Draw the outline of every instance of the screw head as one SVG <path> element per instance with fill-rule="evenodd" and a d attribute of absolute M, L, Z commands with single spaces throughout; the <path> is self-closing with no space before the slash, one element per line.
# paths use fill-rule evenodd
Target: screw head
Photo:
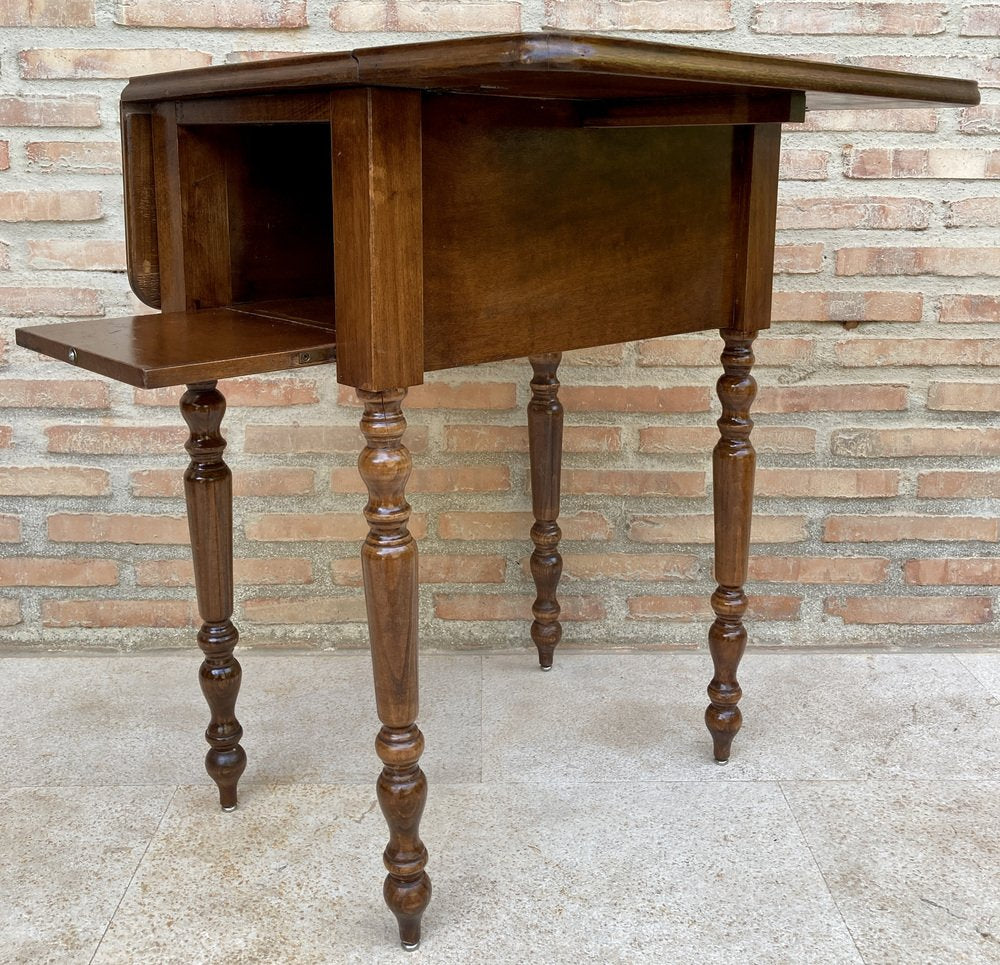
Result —
<path fill-rule="evenodd" d="M 69 362 L 75 364 L 77 360 L 78 355 L 76 349 L 70 348 L 68 352 L 68 358 Z"/>

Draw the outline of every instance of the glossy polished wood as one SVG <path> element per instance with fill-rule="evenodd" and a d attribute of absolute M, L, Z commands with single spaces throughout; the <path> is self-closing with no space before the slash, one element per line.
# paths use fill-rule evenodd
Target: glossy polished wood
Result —
<path fill-rule="evenodd" d="M 189 385 L 180 402 L 180 411 L 191 433 L 185 447 L 191 458 L 184 480 L 198 606 L 203 622 L 196 639 L 205 656 L 199 672 L 200 686 L 212 713 L 205 735 L 210 747 L 205 760 L 206 769 L 218 787 L 222 809 L 231 811 L 237 807 L 237 784 L 246 766 L 246 755 L 240 743 L 244 731 L 234 712 L 241 681 L 241 666 L 232 654 L 240 636 L 231 619 L 233 607 L 232 475 L 222 456 L 226 443 L 220 431 L 226 401 L 213 380 Z"/>

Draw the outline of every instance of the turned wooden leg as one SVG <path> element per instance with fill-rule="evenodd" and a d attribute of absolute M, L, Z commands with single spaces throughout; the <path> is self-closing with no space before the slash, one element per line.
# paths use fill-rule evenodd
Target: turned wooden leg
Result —
<path fill-rule="evenodd" d="M 219 430 L 227 404 L 213 381 L 188 385 L 179 406 L 191 433 L 185 447 L 191 458 L 184 480 L 199 612 L 204 622 L 196 639 L 205 656 L 199 674 L 202 691 L 210 707 L 211 719 L 205 735 L 210 747 L 206 757 L 206 769 L 219 788 L 221 807 L 227 811 L 237 807 L 237 785 L 246 765 L 246 755 L 239 743 L 243 732 L 234 712 L 241 681 L 241 666 L 232 654 L 239 635 L 230 618 L 233 612 L 232 487 L 230 470 L 222 458 L 226 443 Z"/>
<path fill-rule="evenodd" d="M 377 783 L 377 796 L 391 835 L 383 857 L 388 872 L 383 889 L 385 901 L 398 920 L 401 943 L 406 950 L 416 948 L 420 940 L 421 917 L 431 897 L 431 883 L 424 870 L 428 854 L 419 836 L 419 824 L 426 797 L 426 779 L 418 764 L 423 748 L 423 737 L 415 722 L 418 714 L 418 593 L 417 546 L 407 527 L 410 511 L 404 489 L 412 466 L 408 450 L 400 443 L 406 424 L 400 407 L 407 390 L 394 389 L 381 392 L 357 390 L 365 408 L 360 425 L 367 444 L 359 459 L 359 470 L 370 494 L 364 513 L 370 529 L 361 551 L 378 716 L 383 725 L 376 739 L 376 750 L 384 766 Z"/>
<path fill-rule="evenodd" d="M 562 353 L 551 353 L 530 357 L 534 375 L 531 381 L 532 397 L 527 407 L 529 436 L 530 470 L 534 523 L 530 531 L 534 547 L 530 560 L 530 568 L 536 587 L 536 599 L 532 608 L 533 618 L 531 637 L 537 648 L 541 669 L 551 671 L 554 651 L 561 638 L 560 610 L 556 593 L 562 570 L 562 559 L 558 549 L 561 531 L 557 523 L 559 512 L 563 419 L 563 408 L 557 396 L 560 384 L 556 375 Z"/>
<path fill-rule="evenodd" d="M 755 463 L 755 452 L 749 438 L 753 424 L 749 412 L 756 393 L 756 383 L 750 372 L 754 361 L 752 349 L 754 334 L 722 329 L 725 346 L 721 359 L 724 371 L 716 386 L 722 405 L 722 416 L 718 421 L 721 437 L 714 450 L 713 466 L 715 532 L 715 577 L 718 585 L 710 600 L 716 616 L 709 633 L 709 643 L 714 665 L 714 676 L 707 689 L 711 704 L 706 711 L 706 723 L 712 735 L 715 759 L 720 763 L 728 762 L 732 740 L 741 727 L 742 717 L 738 704 L 742 694 L 736 674 L 748 638 L 742 619 L 748 605 L 744 588 L 748 565 Z"/>

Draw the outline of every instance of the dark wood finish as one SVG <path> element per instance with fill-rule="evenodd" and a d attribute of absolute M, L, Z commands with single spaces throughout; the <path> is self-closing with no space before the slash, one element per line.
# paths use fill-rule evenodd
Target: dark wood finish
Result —
<path fill-rule="evenodd" d="M 710 600 L 716 617 L 709 631 L 709 644 L 715 672 L 708 688 L 710 703 L 705 715 L 706 723 L 712 735 L 715 759 L 722 764 L 728 761 L 732 740 L 743 722 L 738 703 L 742 695 L 736 674 L 748 638 L 742 619 L 748 605 L 744 587 L 748 571 L 755 462 L 755 452 L 749 437 L 753 425 L 749 412 L 756 393 L 756 383 L 751 373 L 754 358 L 752 350 L 753 335 L 724 329 L 725 348 L 721 357 L 724 373 L 718 380 L 717 391 L 722 404 L 722 414 L 718 422 L 720 437 L 713 454 L 713 474 L 715 529 L 715 577 L 718 585 Z"/>
<path fill-rule="evenodd" d="M 191 432 L 185 447 L 192 460 L 184 476 L 184 483 L 199 612 L 204 621 L 196 639 L 205 656 L 199 672 L 200 686 L 212 713 L 205 735 L 210 746 L 205 759 L 206 770 L 218 786 L 222 809 L 229 811 L 237 807 L 237 784 L 246 766 L 246 755 L 240 743 L 244 731 L 234 713 L 241 682 L 241 666 L 232 654 L 240 636 L 231 619 L 233 608 L 232 489 L 231 472 L 221 456 L 227 444 L 220 431 L 226 401 L 213 380 L 189 385 L 180 402 L 180 411 Z"/>
<path fill-rule="evenodd" d="M 292 124 L 306 122 L 328 124 L 330 113 L 330 96 L 327 92 L 280 94 L 252 95 L 192 100 L 179 100 L 176 105 L 178 123 L 186 126 L 201 125 Z M 291 154 L 296 152 L 290 147 Z"/>
<path fill-rule="evenodd" d="M 430 880 L 426 873 L 427 851 L 419 836 L 419 823 L 426 798 L 426 779 L 418 764 L 425 743 L 416 722 L 418 714 L 418 596 L 417 545 L 407 527 L 411 510 L 404 493 L 413 462 L 401 440 L 406 424 L 401 408 L 406 388 L 377 391 L 358 390 L 364 409 L 360 427 L 367 444 L 359 459 L 359 470 L 370 494 L 364 513 L 370 529 L 362 549 L 362 563 L 378 715 L 383 725 L 376 739 L 376 750 L 384 766 L 377 783 L 378 800 L 391 832 L 383 860 L 388 871 L 383 890 L 386 903 L 397 918 L 401 943 L 408 949 L 419 945 L 421 917 L 431 897 Z"/>
<path fill-rule="evenodd" d="M 558 550 L 561 532 L 557 522 L 559 516 L 563 417 L 563 407 L 558 398 L 559 381 L 556 374 L 561 357 L 560 352 L 530 357 L 533 374 L 531 384 L 532 395 L 527 412 L 528 422 L 531 488 L 534 522 L 530 533 L 534 546 L 530 561 L 530 568 L 536 587 L 537 595 L 532 608 L 533 620 L 530 633 L 538 652 L 539 664 L 543 670 L 551 669 L 555 649 L 561 638 L 560 609 L 556 594 L 562 570 L 562 558 Z"/>
<path fill-rule="evenodd" d="M 423 246 L 421 228 L 421 98 L 418 92 L 360 89 L 337 92 L 332 98 L 331 123 L 333 158 L 334 258 L 336 319 L 341 342 L 337 374 L 338 382 L 374 391 L 387 385 L 408 386 L 422 383 L 424 370 L 423 297 Z"/>
<path fill-rule="evenodd" d="M 17 329 L 16 338 L 19 345 L 88 370 L 140 388 L 154 388 L 293 368 L 335 361 L 337 344 L 330 332 L 312 326 L 237 310 L 218 309 L 199 312 L 182 312 L 82 321 Z"/>
<path fill-rule="evenodd" d="M 150 112 L 126 106 L 121 111 L 125 198 L 126 259 L 130 287 L 140 300 L 154 308 L 160 308 L 160 277 L 155 186 L 153 174 L 153 153 L 152 124 Z"/>
<path fill-rule="evenodd" d="M 167 102 L 155 105 L 151 115 L 151 126 L 153 165 L 153 181 L 157 215 L 156 219 L 158 254 L 160 273 L 160 308 L 166 312 L 185 311 L 189 301 L 186 290 L 182 201 L 183 196 L 179 155 L 179 140 L 175 105 Z M 126 189 L 125 198 L 129 197 L 130 191 Z"/>
<path fill-rule="evenodd" d="M 781 91 L 774 92 L 767 91 L 759 94 L 734 94 L 725 96 L 676 98 L 590 101 L 581 106 L 584 127 L 624 127 L 710 125 L 739 125 L 803 121 L 805 116 L 805 96 L 799 92 Z"/>

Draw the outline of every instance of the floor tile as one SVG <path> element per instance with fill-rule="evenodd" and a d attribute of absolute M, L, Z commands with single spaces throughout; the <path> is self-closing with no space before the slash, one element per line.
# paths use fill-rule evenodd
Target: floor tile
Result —
<path fill-rule="evenodd" d="M 5 708 L 4 728 L 11 738 L 0 754 L 0 786 L 51 785 L 169 784 L 206 782 L 203 763 L 208 711 L 197 682 L 197 653 L 158 653 L 142 655 L 78 657 L 0 658 L 0 705 Z M 248 652 L 240 656 L 245 675 L 237 712 L 245 729 L 244 745 L 250 758 L 245 780 L 373 783 L 380 766 L 373 750 L 377 726 L 369 655 Z M 481 668 L 479 656 L 427 656 L 421 660 L 422 725 L 428 743 L 424 769 L 436 780 L 478 780 L 480 772 Z"/>
<path fill-rule="evenodd" d="M 785 785 L 786 795 L 859 948 L 867 963 L 1000 963 L 1000 782 L 871 782 L 822 782 Z"/>
<path fill-rule="evenodd" d="M 1000 701 L 1000 651 L 990 653 L 964 653 L 956 656 L 960 663 L 969 670 L 996 699 Z"/>
<path fill-rule="evenodd" d="M 981 749 L 1000 743 L 1000 708 L 953 655 L 747 654 L 741 670 L 744 722 L 728 766 L 718 767 L 711 759 L 711 741 L 703 722 L 710 662 L 707 654 L 557 654 L 555 671 L 542 674 L 523 656 L 484 657 L 484 773 L 488 780 L 536 782 L 574 781 L 846 779 L 885 777 L 986 779 L 994 775 L 995 762 Z"/>
<path fill-rule="evenodd" d="M 72 965 L 89 962 L 174 792 L 174 787 L 78 788 L 24 788 L 0 791 L 0 963 L 7 965 Z"/>
<path fill-rule="evenodd" d="M 636 787 L 604 784 L 549 787 L 433 786 L 423 826 L 435 892 L 427 913 L 422 946 L 406 963 L 630 963 L 861 963 L 779 789 L 775 784 L 664 784 Z M 381 898 L 383 822 L 371 791 L 358 787 L 250 785 L 240 810 L 230 815 L 204 811 L 196 789 L 180 789 L 95 957 L 95 965 L 125 965 L 132 962 L 189 963 L 401 963 L 394 923 Z"/>

